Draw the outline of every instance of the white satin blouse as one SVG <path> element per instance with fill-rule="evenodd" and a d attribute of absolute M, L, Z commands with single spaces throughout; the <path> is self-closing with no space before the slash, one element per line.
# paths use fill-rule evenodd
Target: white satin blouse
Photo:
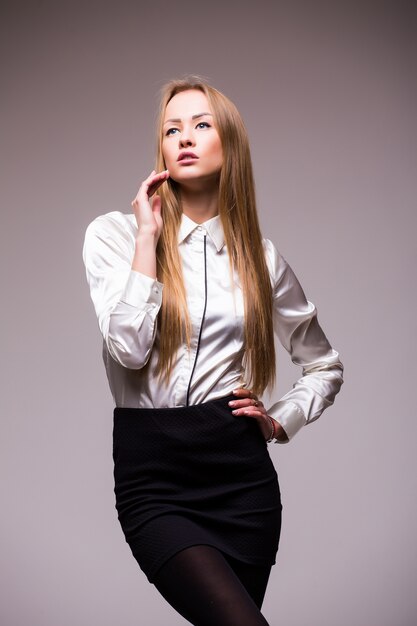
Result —
<path fill-rule="evenodd" d="M 219 215 L 199 225 L 183 214 L 178 243 L 183 263 L 183 273 L 192 328 L 191 346 L 181 345 L 175 357 L 172 375 L 169 384 L 161 384 L 155 373 L 160 340 L 157 319 L 162 299 L 163 284 L 131 269 L 137 229 L 135 216 L 115 211 L 98 217 L 88 226 L 85 236 L 83 255 L 91 295 L 103 339 L 103 357 L 110 388 L 117 407 L 144 408 L 176 407 L 211 401 L 230 394 L 237 387 L 246 385 L 243 357 L 243 298 L 238 276 L 230 277 L 228 252 Z M 269 240 L 264 239 L 263 244 L 273 288 L 274 330 L 295 364 L 302 366 L 302 376 L 280 400 L 268 409 L 268 413 L 280 422 L 290 439 L 306 424 L 318 418 L 326 407 L 331 405 L 342 384 L 343 367 L 338 354 L 330 345 L 318 322 L 316 307 L 308 300 L 291 268 Z"/>

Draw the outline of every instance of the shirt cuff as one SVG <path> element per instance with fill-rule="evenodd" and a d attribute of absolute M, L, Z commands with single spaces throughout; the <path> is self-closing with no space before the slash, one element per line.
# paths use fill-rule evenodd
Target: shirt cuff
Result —
<path fill-rule="evenodd" d="M 282 442 L 278 441 L 278 443 L 288 443 L 301 428 L 305 425 L 307 421 L 301 409 L 297 405 L 290 401 L 280 401 L 276 403 L 269 409 L 268 414 L 280 423 L 288 437 L 288 441 Z"/>
<path fill-rule="evenodd" d="M 162 302 L 162 298 L 163 284 L 156 280 L 148 276 L 134 270 L 131 270 L 123 293 L 120 301 L 135 307 L 139 307 L 144 304 L 154 304 L 160 307 Z"/>

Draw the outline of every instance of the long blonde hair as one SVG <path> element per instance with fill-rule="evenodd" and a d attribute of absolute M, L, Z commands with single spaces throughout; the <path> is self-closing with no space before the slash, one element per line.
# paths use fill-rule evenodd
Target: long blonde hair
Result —
<path fill-rule="evenodd" d="M 244 361 L 247 372 L 247 383 L 256 394 L 262 394 L 267 387 L 272 388 L 276 372 L 272 309 L 272 288 L 264 253 L 256 206 L 253 172 L 247 133 L 237 108 L 227 97 L 197 76 L 169 82 L 162 90 L 157 128 L 158 134 L 156 172 L 166 169 L 162 152 L 163 124 L 166 106 L 176 94 L 189 90 L 201 90 L 208 99 L 222 146 L 223 160 L 219 184 L 219 212 L 232 269 L 237 270 L 242 286 L 245 316 L 244 329 Z M 164 224 L 157 248 L 158 279 L 164 284 L 162 308 L 159 315 L 160 349 L 157 371 L 166 380 L 170 378 L 175 354 L 182 341 L 190 342 L 190 325 L 178 243 L 178 233 L 182 214 L 178 184 L 170 179 L 158 190 L 162 203 L 162 212 Z"/>

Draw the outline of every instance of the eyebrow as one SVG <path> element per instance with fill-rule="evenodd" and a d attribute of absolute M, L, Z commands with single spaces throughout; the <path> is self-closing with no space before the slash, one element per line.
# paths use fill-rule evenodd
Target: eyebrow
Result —
<path fill-rule="evenodd" d="M 212 116 L 212 114 L 208 112 L 204 112 L 197 114 L 193 115 L 191 119 L 194 120 L 204 116 Z M 168 123 L 181 123 L 182 120 L 179 118 L 170 118 L 164 122 L 164 125 Z"/>

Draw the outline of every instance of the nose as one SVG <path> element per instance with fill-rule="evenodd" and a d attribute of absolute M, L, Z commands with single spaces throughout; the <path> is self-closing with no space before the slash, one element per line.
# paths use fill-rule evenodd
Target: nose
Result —
<path fill-rule="evenodd" d="M 195 144 L 195 142 L 192 131 L 189 129 L 184 127 L 183 130 L 180 135 L 179 140 L 180 147 L 182 148 L 191 146 Z"/>

